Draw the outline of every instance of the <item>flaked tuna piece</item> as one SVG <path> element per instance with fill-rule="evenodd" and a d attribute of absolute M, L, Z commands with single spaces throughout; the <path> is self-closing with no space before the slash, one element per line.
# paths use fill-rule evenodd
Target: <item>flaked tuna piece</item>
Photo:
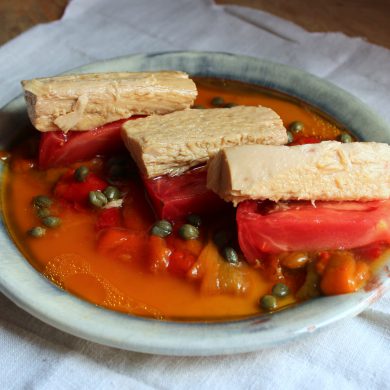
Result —
<path fill-rule="evenodd" d="M 197 95 L 196 86 L 186 73 L 175 71 L 164 71 L 160 72 L 128 72 L 69 75 L 47 78 L 41 78 L 22 81 L 29 116 L 32 123 L 37 129 L 44 132 L 62 129 L 65 132 L 69 130 L 89 130 L 113 121 L 128 118 L 134 115 L 164 114 L 188 108 L 192 105 Z"/>
<path fill-rule="evenodd" d="M 321 142 L 323 143 L 294 146 L 241 146 L 227 149 L 220 152 L 210 161 L 208 169 L 207 186 L 225 200 L 236 204 L 244 200 L 251 199 L 261 200 L 268 199 L 275 201 L 284 200 L 328 200 L 337 201 L 358 200 L 363 201 L 390 198 L 390 148 L 388 144 L 369 142 L 357 142 L 345 144 L 334 141 Z"/>
<path fill-rule="evenodd" d="M 161 116 L 152 116 L 125 123 L 122 128 L 122 137 L 127 147 L 142 173 L 149 178 L 167 174 L 172 176 L 183 173 L 193 167 L 204 163 L 222 148 L 245 144 L 274 144 L 278 145 L 287 143 L 287 133 L 279 116 L 272 110 L 265 107 L 238 106 L 231 108 L 219 108 L 202 110 L 196 109 L 186 110 Z"/>

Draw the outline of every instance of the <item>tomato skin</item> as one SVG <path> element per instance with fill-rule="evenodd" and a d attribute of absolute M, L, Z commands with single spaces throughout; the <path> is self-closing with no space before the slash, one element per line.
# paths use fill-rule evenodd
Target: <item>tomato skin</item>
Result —
<path fill-rule="evenodd" d="M 144 179 L 144 183 L 157 215 L 162 219 L 174 220 L 192 213 L 201 214 L 210 214 L 218 212 L 228 208 L 229 204 L 225 202 L 214 193 L 206 187 L 207 176 L 207 172 L 199 167 L 181 175 L 172 177 L 164 176 L 152 179 Z"/>
<path fill-rule="evenodd" d="M 382 201 L 360 202 L 316 202 L 315 207 L 309 202 L 292 202 L 287 204 L 279 210 L 274 211 L 270 210 L 262 211 L 260 202 L 252 201 L 247 201 L 240 204 L 237 211 L 237 219 L 239 243 L 242 251 L 249 262 L 254 263 L 256 259 L 261 259 L 265 253 L 279 253 L 285 251 L 315 251 L 358 248 L 376 242 L 385 242 L 390 243 L 390 200 Z"/>
<path fill-rule="evenodd" d="M 88 131 L 70 131 L 66 133 L 59 131 L 54 131 L 42 133 L 39 148 L 39 155 L 38 159 L 40 168 L 45 169 L 64 166 L 79 161 L 85 161 L 92 158 L 97 155 L 107 155 L 112 153 L 119 152 L 125 149 L 121 136 L 121 125 L 128 120 L 136 119 L 143 116 L 135 116 L 130 118 L 116 121 Z"/>
<path fill-rule="evenodd" d="M 108 185 L 108 183 L 93 173 L 89 173 L 86 178 L 84 182 L 79 182 L 75 180 L 74 175 L 75 170 L 71 169 L 64 174 L 57 183 L 54 189 L 54 195 L 58 198 L 66 201 L 75 205 L 86 206 L 89 200 L 89 192 L 98 190 L 103 191 Z"/>
<path fill-rule="evenodd" d="M 313 136 L 301 136 L 294 139 L 295 140 L 290 143 L 289 142 L 289 146 L 300 145 L 309 144 L 320 143 L 321 141 L 322 140 Z"/>

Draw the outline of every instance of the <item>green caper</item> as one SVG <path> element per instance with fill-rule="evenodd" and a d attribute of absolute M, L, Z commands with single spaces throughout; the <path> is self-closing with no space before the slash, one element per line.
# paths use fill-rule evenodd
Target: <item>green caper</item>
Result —
<path fill-rule="evenodd" d="M 186 240 L 190 240 L 197 239 L 199 236 L 199 229 L 196 227 L 190 224 L 185 224 L 180 227 L 179 232 L 180 237 L 181 237 Z"/>
<path fill-rule="evenodd" d="M 223 229 L 216 232 L 213 237 L 213 241 L 218 247 L 222 248 L 228 244 L 232 237 L 232 233 L 229 231 Z"/>
<path fill-rule="evenodd" d="M 46 233 L 46 229 L 42 227 L 38 226 L 36 227 L 34 227 L 28 231 L 28 234 L 32 237 L 36 238 L 40 238 L 44 236 Z"/>
<path fill-rule="evenodd" d="M 126 177 L 127 173 L 127 169 L 125 165 L 116 163 L 113 163 L 109 168 L 109 175 L 111 179 L 120 179 Z"/>
<path fill-rule="evenodd" d="M 89 201 L 91 204 L 92 205 L 98 208 L 101 208 L 105 206 L 108 202 L 106 195 L 102 192 L 98 190 L 99 191 L 90 191 L 89 194 Z"/>
<path fill-rule="evenodd" d="M 121 197 L 121 193 L 119 189 L 117 187 L 113 186 L 108 186 L 103 192 L 106 197 L 108 201 L 116 200 L 120 198 Z"/>
<path fill-rule="evenodd" d="M 173 228 L 171 223 L 169 221 L 165 220 L 160 220 L 155 223 L 151 229 L 150 234 L 164 238 L 168 236 L 172 233 Z"/>
<path fill-rule="evenodd" d="M 193 104 L 192 109 L 204 109 L 206 108 L 202 105 L 194 105 Z"/>
<path fill-rule="evenodd" d="M 61 219 L 58 217 L 53 216 L 49 216 L 42 219 L 42 223 L 47 227 L 52 228 L 58 227 L 61 223 Z"/>
<path fill-rule="evenodd" d="M 267 311 L 271 311 L 277 309 L 278 305 L 277 300 L 274 296 L 270 295 L 264 295 L 260 300 L 260 304 L 261 308 Z"/>
<path fill-rule="evenodd" d="M 44 218 L 50 216 L 51 213 L 49 209 L 47 208 L 37 208 L 36 211 L 37 216 L 40 218 Z"/>
<path fill-rule="evenodd" d="M 289 127 L 290 132 L 294 133 L 298 133 L 304 130 L 304 126 L 303 122 L 299 121 L 295 121 L 291 123 Z"/>
<path fill-rule="evenodd" d="M 48 196 L 42 195 L 38 195 L 33 198 L 33 204 L 35 207 L 42 208 L 47 208 L 51 206 L 53 202 Z"/>
<path fill-rule="evenodd" d="M 290 292 L 288 286 L 283 283 L 278 283 L 274 285 L 272 289 L 272 294 L 277 297 L 283 297 L 287 296 Z"/>
<path fill-rule="evenodd" d="M 289 131 L 287 131 L 288 143 L 289 143 L 293 142 L 294 138 L 292 133 Z"/>
<path fill-rule="evenodd" d="M 75 180 L 79 182 L 85 182 L 86 179 L 89 173 L 89 168 L 86 166 L 81 166 L 75 170 L 74 175 Z"/>
<path fill-rule="evenodd" d="M 239 260 L 237 252 L 231 247 L 224 247 L 222 251 L 223 256 L 226 261 L 231 264 L 237 265 L 239 262 Z"/>
<path fill-rule="evenodd" d="M 196 214 L 189 214 L 186 219 L 188 223 L 198 228 L 202 225 L 202 220 L 200 216 Z"/>
<path fill-rule="evenodd" d="M 214 106 L 219 107 L 223 106 L 225 103 L 224 99 L 221 97 L 217 96 L 215 97 L 211 100 L 211 104 Z"/>
<path fill-rule="evenodd" d="M 226 108 L 230 108 L 238 106 L 238 104 L 231 102 L 229 102 L 225 104 L 224 107 Z"/>
<path fill-rule="evenodd" d="M 338 138 L 340 142 L 345 143 L 349 143 L 353 142 L 352 137 L 347 133 L 342 133 Z"/>

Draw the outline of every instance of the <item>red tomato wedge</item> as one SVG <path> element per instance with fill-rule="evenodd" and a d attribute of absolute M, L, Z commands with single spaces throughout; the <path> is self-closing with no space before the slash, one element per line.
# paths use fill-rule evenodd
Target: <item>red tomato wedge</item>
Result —
<path fill-rule="evenodd" d="M 303 201 L 287 203 L 279 203 L 248 201 L 241 203 L 237 210 L 237 219 L 239 243 L 242 250 L 249 263 L 261 258 L 263 253 L 278 253 L 284 251 L 311 251 L 359 248 L 377 242 L 383 242 L 390 243 L 390 199 L 381 201 L 359 202 L 317 202 L 313 204 Z"/>
<path fill-rule="evenodd" d="M 124 149 L 120 131 L 121 127 L 124 122 L 142 117 L 143 116 L 134 116 L 130 118 L 116 121 L 88 131 L 70 131 L 66 133 L 59 131 L 48 132 L 42 133 L 39 148 L 39 167 L 42 169 L 64 166 L 75 162 L 88 160 L 97 155 L 105 155 L 119 151 Z"/>
<path fill-rule="evenodd" d="M 206 187 L 207 172 L 200 168 L 196 168 L 182 175 L 172 177 L 164 176 L 153 179 L 144 179 L 144 184 L 150 197 L 155 210 L 160 218 L 171 220 L 185 216 L 191 213 L 202 214 L 209 214 L 221 211 L 230 206 L 214 193 Z"/>

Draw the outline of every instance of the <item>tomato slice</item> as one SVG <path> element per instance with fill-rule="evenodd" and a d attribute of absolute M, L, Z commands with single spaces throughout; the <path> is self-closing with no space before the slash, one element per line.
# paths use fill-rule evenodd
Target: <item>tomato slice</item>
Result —
<path fill-rule="evenodd" d="M 121 136 L 121 127 L 124 122 L 142 117 L 143 116 L 134 116 L 130 118 L 116 121 L 88 131 L 70 131 L 66 133 L 59 131 L 48 132 L 42 133 L 39 148 L 39 167 L 42 169 L 64 166 L 75 162 L 88 160 L 97 155 L 106 155 L 124 150 L 124 145 Z"/>
<path fill-rule="evenodd" d="M 202 214 L 209 214 L 219 212 L 229 207 L 229 204 L 225 202 L 214 193 L 206 187 L 207 172 L 201 168 L 196 168 L 179 176 L 170 177 L 164 176 L 153 179 L 144 179 L 144 183 L 155 210 L 159 217 L 163 219 L 173 220 L 177 218 L 185 216 L 191 213 Z"/>
<path fill-rule="evenodd" d="M 239 243 L 242 251 L 249 262 L 253 262 L 257 259 L 261 259 L 264 253 L 279 253 L 283 251 L 314 251 L 359 248 L 375 242 L 383 242 L 390 243 L 390 199 L 381 201 L 359 202 L 350 201 L 346 202 L 318 202 L 314 205 L 306 201 L 279 203 L 247 201 L 240 204 L 237 211 L 237 219 Z"/>

